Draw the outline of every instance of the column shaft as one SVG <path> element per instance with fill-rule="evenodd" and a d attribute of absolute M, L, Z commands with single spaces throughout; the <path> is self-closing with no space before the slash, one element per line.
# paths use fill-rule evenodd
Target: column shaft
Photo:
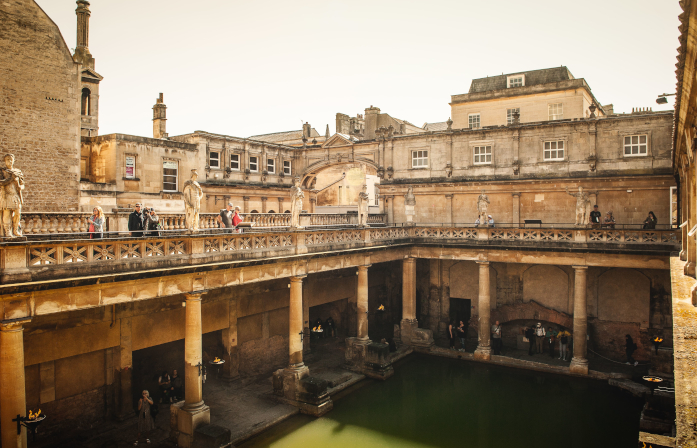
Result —
<path fill-rule="evenodd" d="M 202 364 L 202 324 L 201 305 L 202 301 L 201 294 L 186 294 L 185 331 L 185 409 L 192 409 L 203 407 L 202 387 L 202 368 L 200 369 L 199 364 Z"/>
<path fill-rule="evenodd" d="M 403 303 L 402 302 L 403 310 L 403 320 L 408 320 L 412 321 L 416 320 L 416 286 L 415 282 L 416 274 L 416 258 L 405 258 L 403 261 L 403 285 L 402 289 Z"/>
<path fill-rule="evenodd" d="M 2 447 L 21 448 L 27 448 L 27 430 L 23 427 L 18 435 L 16 423 L 11 420 L 16 419 L 18 414 L 24 417 L 27 412 L 26 407 L 23 340 L 23 330 L 22 323 L 13 323 L 11 324 L 0 324 L 0 416 L 1 426 L 0 441 Z"/>
<path fill-rule="evenodd" d="M 488 360 L 491 356 L 490 339 L 491 315 L 490 292 L 490 281 L 489 262 L 478 262 L 479 268 L 479 285 L 478 304 L 479 310 L 478 346 L 475 352 L 475 358 Z"/>
<path fill-rule="evenodd" d="M 446 202 L 446 223 L 450 225 L 454 224 L 453 213 L 453 194 L 447 194 L 446 196 L 445 194 Z"/>
<path fill-rule="evenodd" d="M 303 364 L 303 345 L 301 337 L 303 330 L 303 314 L 302 291 L 302 277 L 292 277 L 290 285 L 289 336 L 289 362 L 291 367 L 301 367 Z"/>
<path fill-rule="evenodd" d="M 365 340 L 369 339 L 368 332 L 368 270 L 369 266 L 359 266 L 358 269 L 357 302 L 357 338 Z"/>
<path fill-rule="evenodd" d="M 570 366 L 570 371 L 575 373 L 588 374 L 587 346 L 587 299 L 586 295 L 587 283 L 587 266 L 574 266 L 575 279 L 574 290 L 573 340 L 573 357 Z"/>

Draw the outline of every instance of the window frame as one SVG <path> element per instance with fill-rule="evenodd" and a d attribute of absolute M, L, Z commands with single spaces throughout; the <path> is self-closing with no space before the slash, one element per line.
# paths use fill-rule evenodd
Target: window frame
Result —
<path fill-rule="evenodd" d="M 468 129 L 481 129 L 481 113 L 471 113 L 469 114 L 468 115 Z M 477 118 L 478 126 L 473 128 L 472 123 L 472 117 L 473 117 L 476 116 Z"/>
<path fill-rule="evenodd" d="M 209 153 L 208 160 L 208 164 L 209 168 L 214 169 L 221 169 L 221 151 L 216 151 L 211 150 Z M 217 161 L 217 166 L 213 166 L 211 162 L 214 160 L 212 157 L 214 153 L 215 154 L 217 155 L 216 163 Z"/>
<path fill-rule="evenodd" d="M 130 154 L 125 154 L 124 161 L 124 179 L 128 179 L 130 180 L 137 179 L 137 175 L 136 171 L 137 167 L 137 159 L 136 155 Z M 133 168 L 131 177 L 128 174 L 129 162 L 129 158 L 133 160 L 133 164 L 132 168 Z"/>
<path fill-rule="evenodd" d="M 493 145 L 489 143 L 484 143 L 482 144 L 477 144 L 472 146 L 472 157 L 473 165 L 493 165 Z M 486 151 L 488 147 L 488 153 L 484 153 L 476 154 L 476 150 L 481 150 L 482 148 Z M 481 160 L 481 157 L 484 157 L 485 162 L 479 161 L 478 163 L 476 160 L 478 156 Z M 487 154 L 489 157 L 489 161 L 486 161 Z"/>
<path fill-rule="evenodd" d="M 548 121 L 551 121 L 562 120 L 563 118 L 564 113 L 563 108 L 563 102 L 559 102 L 561 103 L 548 103 Z M 559 106 L 561 111 L 561 113 L 557 114 L 552 114 L 550 109 L 554 106 Z"/>
<path fill-rule="evenodd" d="M 179 182 L 178 183 L 179 165 L 179 161 L 170 159 L 163 159 L 162 164 L 163 168 L 162 177 L 162 187 L 163 191 L 168 192 L 178 192 Z M 170 184 L 173 182 L 165 182 L 165 176 L 174 177 L 174 181 L 175 189 L 171 190 L 166 189 L 164 185 L 168 183 Z M 173 175 L 169 174 L 165 174 L 165 169 L 174 169 L 172 168 L 166 168 L 164 164 L 171 163 L 176 165 L 176 173 Z"/>
<path fill-rule="evenodd" d="M 259 172 L 259 156 L 257 155 L 250 155 L 248 158 L 248 164 L 250 172 Z M 252 170 L 252 165 L 253 164 L 257 167 L 253 169 Z M 255 159 L 254 163 L 251 159 Z"/>
<path fill-rule="evenodd" d="M 267 156 L 266 170 L 268 174 L 275 174 L 276 170 L 275 159 L 273 158 L 268 158 Z"/>
<path fill-rule="evenodd" d="M 411 169 L 425 169 L 429 168 L 429 149 L 411 149 Z M 425 164 L 414 164 L 418 161 L 425 161 Z"/>
<path fill-rule="evenodd" d="M 514 75 L 511 75 L 507 76 L 507 88 L 524 87 L 525 85 L 525 75 L 523 74 L 518 74 Z M 521 79 L 521 84 L 519 85 L 512 86 L 512 81 L 517 80 L 517 79 Z"/>
<path fill-rule="evenodd" d="M 292 161 L 290 160 L 283 160 L 283 174 L 286 175 L 291 175 L 292 173 Z M 287 166 L 285 165 L 288 164 Z"/>
<path fill-rule="evenodd" d="M 548 139 L 542 141 L 543 161 L 546 162 L 558 162 L 567 160 L 568 150 L 567 139 Z M 550 157 L 551 155 L 551 151 L 559 151 L 563 151 L 562 157 L 548 158 L 544 155 L 546 151 L 550 151 Z M 546 145 L 548 143 L 554 143 L 558 146 L 553 149 L 551 147 L 547 150 Z M 563 148 L 559 149 L 559 143 L 562 143 Z"/>
<path fill-rule="evenodd" d="M 231 153 L 230 156 L 230 169 L 233 171 L 240 171 L 241 167 L 241 158 L 239 153 Z M 233 163 L 237 164 L 237 168 L 233 168 Z M 236 160 L 233 161 L 233 157 L 236 157 Z"/>
<path fill-rule="evenodd" d="M 519 120 L 520 118 L 520 107 L 515 107 L 517 108 L 507 108 L 506 117 L 507 125 L 509 125 L 513 124 L 513 111 L 517 111 L 519 115 Z"/>
<path fill-rule="evenodd" d="M 623 157 L 647 157 L 649 154 L 649 134 L 647 133 L 645 134 L 639 134 L 623 135 L 622 140 L 622 151 Z M 637 154 L 633 154 L 631 149 L 636 146 L 638 151 L 640 151 L 642 146 L 646 147 L 644 153 L 638 152 Z M 631 140 L 634 137 L 638 137 L 638 141 L 635 145 Z M 641 141 L 641 137 L 645 137 L 645 141 L 642 145 Z M 629 146 L 630 150 L 630 155 L 626 151 Z M 629 138 L 631 143 L 627 144 L 626 141 Z"/>

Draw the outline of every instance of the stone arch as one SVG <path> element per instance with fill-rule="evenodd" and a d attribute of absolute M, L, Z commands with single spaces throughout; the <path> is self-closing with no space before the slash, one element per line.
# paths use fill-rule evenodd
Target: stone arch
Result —
<path fill-rule="evenodd" d="M 479 265 L 473 261 L 461 261 L 451 266 L 449 270 L 450 297 L 454 298 L 469 299 L 475 307 L 473 314 L 479 314 L 478 298 L 479 290 Z M 497 272 L 490 263 L 490 299 L 491 309 L 496 308 L 496 294 Z"/>
<path fill-rule="evenodd" d="M 547 265 L 534 265 L 527 269 L 523 274 L 523 301 L 526 302 L 534 301 L 547 308 L 565 313 L 569 311 L 569 274 L 557 266 Z"/>
<path fill-rule="evenodd" d="M 332 168 L 345 166 L 347 169 L 353 167 L 360 165 L 364 165 L 371 170 L 371 174 L 376 174 L 378 167 L 377 163 L 369 159 L 361 158 L 357 158 L 353 161 L 323 160 L 312 164 L 304 169 L 300 175 L 301 179 L 301 185 L 305 188 L 310 188 L 310 186 L 320 172 Z"/>
<path fill-rule="evenodd" d="M 649 278 L 638 270 L 626 268 L 613 268 L 601 274 L 598 279 L 598 319 L 607 321 L 628 322 L 640 323 L 649 321 L 650 307 L 650 293 L 651 283 Z"/>
<path fill-rule="evenodd" d="M 546 307 L 533 300 L 526 304 L 513 304 L 505 305 L 492 311 L 491 320 L 493 322 L 498 320 L 501 324 L 517 321 L 540 321 L 546 324 L 551 323 L 569 329 L 573 328 L 573 317 L 569 314 L 557 311 Z"/>
<path fill-rule="evenodd" d="M 81 115 L 86 116 L 91 115 L 91 91 L 86 87 L 82 89 L 81 102 Z"/>

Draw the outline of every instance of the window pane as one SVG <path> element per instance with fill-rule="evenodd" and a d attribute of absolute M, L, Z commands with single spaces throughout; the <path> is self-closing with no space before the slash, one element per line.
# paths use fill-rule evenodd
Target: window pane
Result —
<path fill-rule="evenodd" d="M 631 137 L 627 136 L 626 138 L 625 136 L 625 145 L 627 145 L 631 143 Z"/>
<path fill-rule="evenodd" d="M 647 146 L 643 145 L 641 145 L 640 148 L 640 153 L 645 154 L 647 153 Z"/>
<path fill-rule="evenodd" d="M 632 136 L 632 144 L 637 144 L 638 142 L 638 136 Z"/>
<path fill-rule="evenodd" d="M 550 142 L 545 142 L 545 149 L 550 149 L 551 147 Z"/>
<path fill-rule="evenodd" d="M 557 142 L 557 144 L 559 149 L 563 149 L 564 147 L 564 142 L 562 141 L 561 141 Z"/>
<path fill-rule="evenodd" d="M 647 137 L 645 135 L 641 135 L 643 136 L 640 136 L 640 143 L 646 143 Z"/>

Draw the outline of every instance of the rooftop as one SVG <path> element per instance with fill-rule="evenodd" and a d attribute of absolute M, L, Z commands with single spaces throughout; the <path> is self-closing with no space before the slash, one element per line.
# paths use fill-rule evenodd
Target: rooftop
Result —
<path fill-rule="evenodd" d="M 477 93 L 498 90 L 502 90 L 507 88 L 507 77 L 514 75 L 525 75 L 525 87 L 530 86 L 546 84 L 575 79 L 566 66 L 528 71 L 516 72 L 477 79 L 473 79 L 468 93 Z"/>

